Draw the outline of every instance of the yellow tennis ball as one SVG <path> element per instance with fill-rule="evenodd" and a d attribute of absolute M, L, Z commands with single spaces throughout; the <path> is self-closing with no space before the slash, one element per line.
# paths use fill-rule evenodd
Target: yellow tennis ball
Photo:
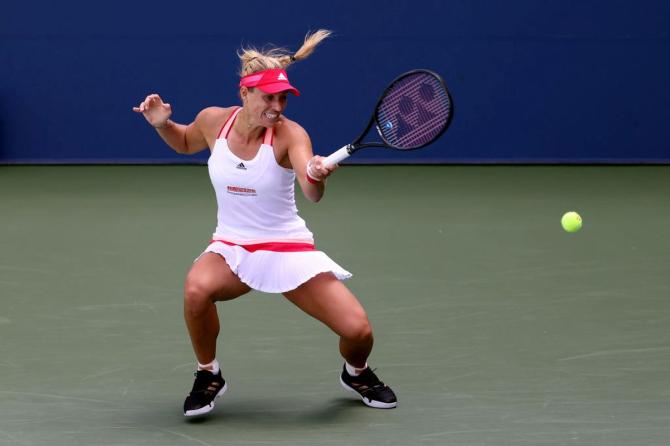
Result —
<path fill-rule="evenodd" d="M 573 233 L 579 231 L 582 227 L 582 218 L 577 212 L 571 211 L 564 214 L 561 220 L 561 224 L 563 228 L 566 232 Z"/>

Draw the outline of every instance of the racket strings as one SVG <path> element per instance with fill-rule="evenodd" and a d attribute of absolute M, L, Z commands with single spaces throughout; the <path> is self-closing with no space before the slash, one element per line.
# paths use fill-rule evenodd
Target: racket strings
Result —
<path fill-rule="evenodd" d="M 447 105 L 439 104 L 424 104 L 418 103 L 414 112 L 408 115 L 400 113 L 384 113 L 380 114 L 381 122 L 391 122 L 391 124 L 386 124 L 384 135 L 393 145 L 401 147 L 410 147 L 424 144 L 429 141 L 440 132 L 447 122 L 449 115 L 446 110 Z M 395 120 L 396 125 L 392 125 Z"/>
<path fill-rule="evenodd" d="M 441 82 L 433 76 L 427 73 L 420 73 L 403 78 L 390 88 L 378 106 L 377 115 L 378 129 L 383 139 L 389 144 L 400 149 L 409 149 L 419 147 L 430 142 L 444 130 L 451 116 L 452 105 L 449 96 Z"/>

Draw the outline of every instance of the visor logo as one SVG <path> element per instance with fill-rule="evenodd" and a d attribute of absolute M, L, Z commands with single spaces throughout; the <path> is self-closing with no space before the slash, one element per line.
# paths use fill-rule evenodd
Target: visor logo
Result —
<path fill-rule="evenodd" d="M 277 80 L 282 81 L 286 81 L 288 80 L 286 76 L 282 73 L 280 73 L 277 78 Z"/>

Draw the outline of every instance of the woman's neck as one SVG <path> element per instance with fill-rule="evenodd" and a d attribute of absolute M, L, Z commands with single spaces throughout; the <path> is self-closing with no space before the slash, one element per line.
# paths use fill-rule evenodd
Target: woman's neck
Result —
<path fill-rule="evenodd" d="M 265 131 L 265 127 L 258 125 L 254 125 L 246 114 L 246 110 L 243 108 L 239 113 L 238 118 L 233 126 L 233 130 L 243 139 L 247 142 L 251 142 L 257 140 L 263 135 Z"/>

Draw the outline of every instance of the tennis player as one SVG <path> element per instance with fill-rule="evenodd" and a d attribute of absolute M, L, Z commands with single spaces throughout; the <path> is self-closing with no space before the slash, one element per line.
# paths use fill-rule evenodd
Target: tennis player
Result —
<path fill-rule="evenodd" d="M 185 320 L 198 364 L 192 389 L 184 402 L 184 415 L 189 416 L 201 415 L 213 410 L 215 399 L 228 389 L 215 354 L 219 325 L 216 302 L 235 299 L 253 289 L 270 293 L 280 293 L 302 310 L 331 328 L 339 337 L 339 349 L 345 361 L 340 379 L 343 387 L 357 394 L 367 406 L 378 408 L 394 408 L 397 404 L 395 393 L 375 375 L 367 363 L 373 344 L 372 329 L 366 313 L 357 299 L 343 283 L 351 274 L 315 247 L 313 235 L 297 212 L 294 194 L 295 179 L 307 199 L 317 202 L 323 197 L 327 178 L 337 166 L 324 166 L 322 157 L 313 155 L 310 137 L 301 126 L 284 115 L 289 93 L 299 97 L 299 91 L 290 83 L 285 69 L 294 62 L 307 58 L 331 31 L 319 30 L 306 36 L 304 43 L 294 55 L 278 47 L 261 51 L 245 47 L 238 53 L 241 63 L 239 91 L 242 106 L 204 108 L 188 126 L 171 121 L 171 106 L 155 94 L 151 94 L 132 110 L 142 114 L 169 146 L 179 154 L 193 154 L 208 148 L 212 151 L 207 165 L 218 203 L 217 226 L 211 242 L 193 264 L 186 278 L 184 296 Z"/>

